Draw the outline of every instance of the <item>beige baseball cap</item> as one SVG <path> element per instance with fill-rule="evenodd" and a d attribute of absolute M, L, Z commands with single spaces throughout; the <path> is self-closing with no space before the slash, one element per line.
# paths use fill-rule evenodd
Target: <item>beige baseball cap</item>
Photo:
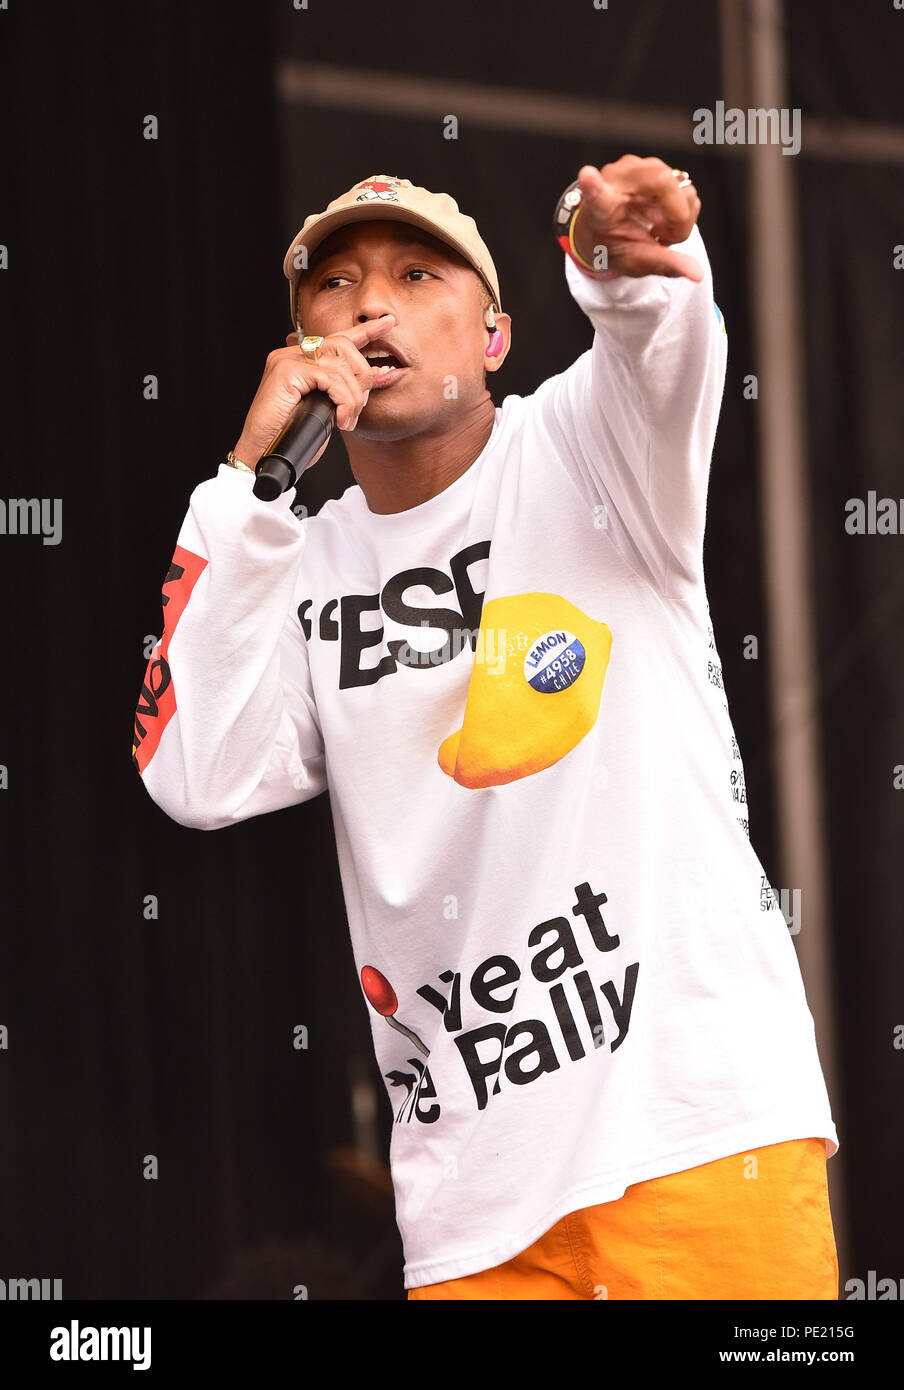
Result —
<path fill-rule="evenodd" d="M 502 311 L 497 272 L 488 249 L 480 236 L 474 219 L 461 213 L 455 200 L 446 193 L 434 193 L 407 180 L 384 174 L 374 174 L 329 203 L 325 210 L 308 216 L 286 252 L 283 268 L 290 285 L 290 314 L 294 324 L 298 283 L 305 269 L 302 263 L 302 248 L 307 261 L 319 244 L 336 229 L 350 222 L 383 219 L 404 222 L 425 230 L 449 245 L 469 262 L 481 277 L 492 295 L 495 308 Z"/>

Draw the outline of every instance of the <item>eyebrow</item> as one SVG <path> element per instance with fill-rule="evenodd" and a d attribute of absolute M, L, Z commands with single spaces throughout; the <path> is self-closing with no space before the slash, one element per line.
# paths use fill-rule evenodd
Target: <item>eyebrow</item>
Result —
<path fill-rule="evenodd" d="M 323 244 L 313 251 L 308 270 L 312 272 L 323 262 L 329 261 L 335 256 L 355 250 L 348 241 L 337 243 L 322 255 Z M 431 243 L 422 238 L 413 235 L 402 238 L 393 239 L 393 246 L 400 247 L 416 246 L 426 251 L 441 255 L 441 251 Z"/>

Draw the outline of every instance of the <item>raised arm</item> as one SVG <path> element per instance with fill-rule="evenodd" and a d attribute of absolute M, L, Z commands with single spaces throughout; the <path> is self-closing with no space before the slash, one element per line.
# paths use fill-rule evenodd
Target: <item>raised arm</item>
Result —
<path fill-rule="evenodd" d="M 722 317 L 714 302 L 710 264 L 695 220 L 700 204 L 692 185 L 683 190 L 663 161 L 627 157 L 602 169 L 595 182 L 581 170 L 581 183 L 598 193 L 598 203 L 582 205 L 574 226 L 576 251 L 591 264 L 607 260 L 610 278 L 582 269 L 565 257 L 567 287 L 594 327 L 593 347 L 564 372 L 545 383 L 536 396 L 546 398 L 545 416 L 589 497 L 604 503 L 604 520 L 636 566 L 667 596 L 678 596 L 702 581 L 702 555 L 710 461 L 724 385 L 727 343 Z"/>

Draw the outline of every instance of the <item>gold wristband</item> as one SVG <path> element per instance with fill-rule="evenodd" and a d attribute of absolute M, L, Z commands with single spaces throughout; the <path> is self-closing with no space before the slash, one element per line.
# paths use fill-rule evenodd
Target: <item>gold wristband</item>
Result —
<path fill-rule="evenodd" d="M 613 270 L 599 270 L 585 260 L 578 250 L 574 238 L 574 228 L 581 204 L 579 204 L 574 210 L 570 219 L 568 229 L 568 242 L 573 260 L 587 271 L 592 278 L 602 281 L 607 281 L 617 278 L 621 278 L 621 273 Z"/>
<path fill-rule="evenodd" d="M 227 464 L 239 470 L 252 474 L 252 476 L 256 476 L 255 471 L 236 458 L 234 451 L 229 451 L 225 460 Z"/>
<path fill-rule="evenodd" d="M 583 266 L 590 271 L 594 271 L 596 267 L 585 260 L 576 247 L 574 239 L 574 228 L 577 217 L 580 210 L 580 204 L 575 209 L 571 217 L 568 228 L 568 236 L 570 247 L 575 259 Z"/>

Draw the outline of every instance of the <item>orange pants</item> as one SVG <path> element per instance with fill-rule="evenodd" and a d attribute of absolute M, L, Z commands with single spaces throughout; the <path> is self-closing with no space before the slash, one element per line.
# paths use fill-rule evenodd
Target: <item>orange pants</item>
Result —
<path fill-rule="evenodd" d="M 838 1266 L 827 1189 L 825 1144 L 823 1138 L 808 1138 L 762 1147 L 628 1187 L 622 1198 L 579 1210 L 563 1217 L 532 1245 L 502 1265 L 464 1277 L 408 1290 L 408 1299 L 545 1300 L 838 1300 Z"/>

